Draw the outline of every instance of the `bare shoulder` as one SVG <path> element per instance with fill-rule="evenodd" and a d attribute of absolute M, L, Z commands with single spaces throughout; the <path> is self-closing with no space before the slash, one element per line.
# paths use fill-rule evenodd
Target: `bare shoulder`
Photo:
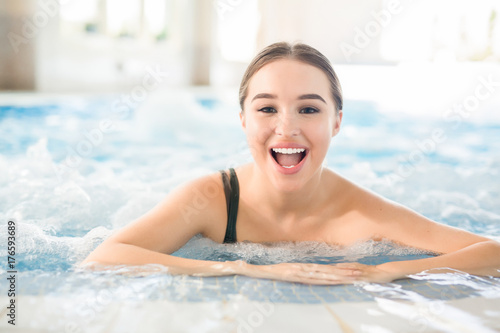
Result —
<path fill-rule="evenodd" d="M 411 209 L 403 205 L 385 197 L 369 189 L 355 183 L 339 175 L 336 175 L 341 189 L 347 203 L 345 210 L 355 211 L 366 220 L 373 224 L 378 228 L 395 223 L 402 225 L 406 221 L 417 221 L 434 223 L 434 222 Z"/>
<path fill-rule="evenodd" d="M 351 181 L 335 172 L 331 170 L 327 170 L 327 180 L 332 190 L 331 197 L 342 198 L 340 201 L 343 206 L 343 209 L 347 211 L 357 211 L 365 213 L 363 214 L 369 213 L 369 215 L 379 214 L 390 209 L 394 209 L 399 206 L 394 202 L 385 198 L 378 194 Z"/>
<path fill-rule="evenodd" d="M 372 191 L 354 183 L 336 174 L 339 186 L 345 195 L 345 210 L 354 214 L 357 218 L 365 233 L 370 234 L 373 239 L 387 239 L 410 246 L 442 253 L 450 252 L 487 239 L 474 234 L 430 219 L 408 207 L 380 195 Z"/>
<path fill-rule="evenodd" d="M 214 173 L 188 182 L 171 191 L 158 205 L 129 225 L 112 236 L 112 241 L 135 245 L 162 253 L 171 253 L 179 248 L 195 235 L 200 233 L 221 243 L 224 237 L 226 212 L 225 207 L 225 196 L 220 173 Z"/>
<path fill-rule="evenodd" d="M 220 224 L 221 221 L 225 221 L 226 213 L 225 195 L 220 172 L 216 172 L 190 181 L 176 189 L 163 200 L 157 209 L 171 211 L 176 209 L 178 217 L 185 225 L 196 225 L 201 233 L 209 238 L 214 233 L 210 228 L 216 224 Z"/>

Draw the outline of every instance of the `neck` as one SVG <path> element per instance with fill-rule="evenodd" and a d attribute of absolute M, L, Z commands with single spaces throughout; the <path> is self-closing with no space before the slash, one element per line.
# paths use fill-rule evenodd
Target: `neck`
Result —
<path fill-rule="evenodd" d="M 289 191 L 284 191 L 276 188 L 272 181 L 253 164 L 249 185 L 250 184 L 253 193 L 259 193 L 258 200 L 261 206 L 268 208 L 276 218 L 283 218 L 288 217 L 292 218 L 307 215 L 317 207 L 321 205 L 322 201 L 324 190 L 321 186 L 321 180 L 323 176 L 324 170 L 320 169 L 305 183 L 299 188 Z"/>

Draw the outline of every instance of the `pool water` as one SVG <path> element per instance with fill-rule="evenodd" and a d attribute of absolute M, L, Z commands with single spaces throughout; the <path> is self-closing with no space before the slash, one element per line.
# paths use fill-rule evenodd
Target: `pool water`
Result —
<path fill-rule="evenodd" d="M 196 177 L 249 162 L 251 158 L 238 120 L 236 92 L 193 90 L 156 93 L 143 103 L 127 110 L 115 107 L 119 96 L 14 96 L 0 105 L 0 244 L 7 244 L 7 221 L 16 222 L 16 246 L 17 294 L 21 297 L 59 298 L 62 303 L 72 304 L 57 321 L 24 322 L 27 328 L 61 332 L 71 321 L 83 332 L 89 319 L 99 321 L 95 314 L 114 302 L 133 304 L 152 301 L 190 302 L 195 303 L 252 301 L 277 304 L 339 304 L 388 301 L 429 302 L 474 298 L 500 301 L 500 279 L 472 276 L 458 271 L 445 274 L 420 274 L 391 283 L 332 286 L 313 286 L 235 276 L 225 277 L 170 276 L 163 267 L 152 265 L 148 274 L 125 266 L 104 272 L 90 272 L 74 267 L 109 235 L 149 210 L 176 186 Z M 500 155 L 500 122 L 474 118 L 451 122 L 442 117 L 423 117 L 382 113 L 374 102 L 349 100 L 345 102 L 343 126 L 339 135 L 334 138 L 325 164 L 352 180 L 435 220 L 495 239 L 500 241 Z M 425 258 L 435 254 L 398 246 L 389 242 L 366 242 L 343 248 L 313 242 L 265 244 L 238 243 L 233 245 L 221 244 L 196 236 L 174 255 L 219 261 L 241 259 L 258 264 L 285 262 L 310 262 L 326 264 L 350 261 L 373 264 L 389 261 Z M 482 313 L 478 320 L 491 326 L 498 314 L 492 309 Z M 0 272 L 1 286 L 5 283 L 8 268 L 2 265 Z M 2 246 L 1 253 L 6 257 L 6 246 Z"/>

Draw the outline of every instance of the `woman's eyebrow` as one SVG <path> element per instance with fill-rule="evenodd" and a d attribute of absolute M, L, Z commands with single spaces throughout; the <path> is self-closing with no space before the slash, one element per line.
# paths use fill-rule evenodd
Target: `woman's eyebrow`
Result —
<path fill-rule="evenodd" d="M 306 94 L 298 97 L 299 100 L 310 99 L 317 99 L 321 101 L 326 104 L 327 104 L 325 100 L 319 95 L 317 94 Z"/>
<path fill-rule="evenodd" d="M 316 94 L 303 94 L 305 95 L 301 95 L 296 99 L 300 100 L 311 99 L 316 99 L 321 101 L 326 104 L 327 104 L 325 100 L 320 95 Z M 278 97 L 277 96 L 272 94 L 266 93 L 260 93 L 256 95 L 255 95 L 251 101 L 252 102 L 257 99 L 275 99 Z"/>
<path fill-rule="evenodd" d="M 276 99 L 277 97 L 277 96 L 272 94 L 266 93 L 260 93 L 256 95 L 255 95 L 251 101 L 252 102 L 257 99 L 261 98 L 268 99 Z"/>

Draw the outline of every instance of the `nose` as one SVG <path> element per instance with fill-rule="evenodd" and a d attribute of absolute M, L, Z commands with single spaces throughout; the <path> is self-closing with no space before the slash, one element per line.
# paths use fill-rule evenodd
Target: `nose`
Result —
<path fill-rule="evenodd" d="M 300 129 L 299 122 L 296 115 L 288 113 L 282 113 L 276 120 L 275 129 L 275 133 L 280 136 L 285 137 L 291 137 L 296 136 L 300 134 Z"/>

